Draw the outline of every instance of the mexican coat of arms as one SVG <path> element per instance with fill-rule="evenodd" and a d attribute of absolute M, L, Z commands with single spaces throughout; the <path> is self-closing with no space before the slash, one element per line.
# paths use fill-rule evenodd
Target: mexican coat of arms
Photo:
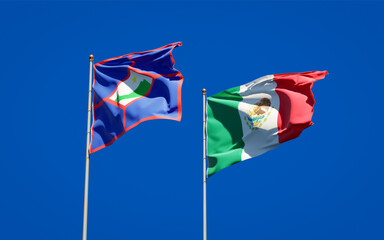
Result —
<path fill-rule="evenodd" d="M 262 98 L 260 101 L 252 105 L 250 105 L 246 112 L 248 116 L 244 117 L 246 120 L 248 126 L 251 130 L 255 130 L 261 127 L 265 123 L 269 116 L 273 108 L 271 105 L 271 103 L 270 99 L 266 98 Z"/>

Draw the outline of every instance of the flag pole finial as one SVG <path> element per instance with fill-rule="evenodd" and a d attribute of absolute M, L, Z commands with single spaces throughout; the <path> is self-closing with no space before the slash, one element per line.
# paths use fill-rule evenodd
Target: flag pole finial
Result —
<path fill-rule="evenodd" d="M 93 62 L 94 57 L 91 53 L 89 56 L 90 62 Z"/>
<path fill-rule="evenodd" d="M 204 87 L 202 90 L 203 95 L 206 95 L 206 89 Z"/>

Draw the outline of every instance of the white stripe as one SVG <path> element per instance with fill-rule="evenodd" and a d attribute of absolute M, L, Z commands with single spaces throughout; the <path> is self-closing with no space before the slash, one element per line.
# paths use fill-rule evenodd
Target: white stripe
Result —
<path fill-rule="evenodd" d="M 242 161 L 262 154 L 279 146 L 277 121 L 280 104 L 279 98 L 276 92 L 275 93 L 276 84 L 273 80 L 274 75 L 268 75 L 241 86 L 240 87 L 239 95 L 243 97 L 243 101 L 239 103 L 239 114 L 242 122 L 243 136 L 243 140 L 245 144 L 242 154 Z M 263 98 L 268 98 L 271 102 L 271 107 L 263 107 L 260 109 L 266 113 L 262 114 L 259 114 L 260 120 L 253 122 L 257 124 L 257 128 L 252 125 L 252 121 L 248 119 L 254 108 L 256 103 L 257 103 Z"/>

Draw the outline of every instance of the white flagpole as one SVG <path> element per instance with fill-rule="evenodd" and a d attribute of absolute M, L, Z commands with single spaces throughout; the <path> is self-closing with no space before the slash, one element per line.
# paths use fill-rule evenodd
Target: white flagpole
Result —
<path fill-rule="evenodd" d="M 203 240 L 207 240 L 207 217 L 206 198 L 206 186 L 207 178 L 206 173 L 207 175 L 206 164 L 206 89 L 202 89 L 203 99 Z"/>
<path fill-rule="evenodd" d="M 91 90 L 92 84 L 92 71 L 93 59 L 93 55 L 90 55 L 89 58 L 90 62 L 89 75 L 89 81 L 88 102 L 88 112 L 87 129 L 87 133 L 86 154 L 86 158 L 85 162 L 86 162 L 85 171 L 85 175 L 84 196 L 84 202 L 83 223 L 83 240 L 87 240 L 87 227 L 88 205 L 88 197 L 89 175 L 89 165 L 90 153 L 89 149 L 90 145 L 90 132 L 91 110 L 91 94 L 92 88 Z"/>

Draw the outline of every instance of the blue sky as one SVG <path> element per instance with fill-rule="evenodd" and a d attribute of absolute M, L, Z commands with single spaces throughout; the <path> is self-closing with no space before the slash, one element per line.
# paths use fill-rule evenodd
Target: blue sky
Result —
<path fill-rule="evenodd" d="M 382 106 L 383 99 L 384 3 L 380 1 L 310 2 L 204 1 L 66 2 L 0 2 L 0 84 L 0 93 L 2 97 L 0 155 L 0 239 L 80 239 L 82 230 L 89 54 L 94 54 L 95 62 L 129 53 L 153 49 L 180 40 L 184 45 L 174 50 L 175 66 L 185 76 L 182 93 L 183 115 L 181 122 L 162 120 L 144 122 L 128 132 L 110 146 L 91 155 L 90 177 L 88 239 L 160 239 L 177 240 L 202 239 L 202 108 L 201 89 L 206 87 L 208 96 L 268 74 L 322 70 L 328 70 L 329 76 L 315 83 L 313 90 L 316 101 L 312 127 L 305 130 L 301 136 L 261 156 L 225 169 L 208 180 L 208 239 L 318 240 L 329 239 L 384 239 L 383 146 L 381 121 L 384 117 Z"/>

